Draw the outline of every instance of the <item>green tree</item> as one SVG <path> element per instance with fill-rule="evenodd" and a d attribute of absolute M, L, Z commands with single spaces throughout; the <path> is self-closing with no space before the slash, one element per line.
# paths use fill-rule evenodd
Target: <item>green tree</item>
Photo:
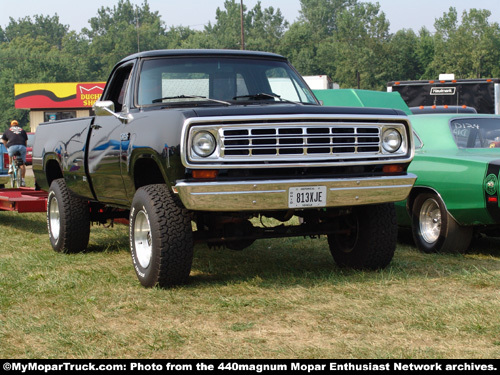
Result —
<path fill-rule="evenodd" d="M 195 35 L 201 33 L 191 29 L 188 27 L 179 26 L 177 27 L 171 27 L 166 33 L 165 40 L 167 44 L 161 47 L 162 48 L 170 49 L 187 48 L 186 45 L 189 39 L 194 37 Z"/>
<path fill-rule="evenodd" d="M 210 41 L 210 45 L 203 46 L 206 48 L 240 49 L 241 49 L 241 27 L 240 6 L 239 2 L 238 5 L 235 0 L 226 0 L 224 3 L 224 11 L 218 7 L 216 11 L 216 22 L 213 24 L 209 22 L 204 31 L 207 37 L 206 42 Z M 244 28 L 248 31 L 249 23 L 249 18 L 244 16 Z M 243 12 L 246 12 L 246 6 L 243 6 Z"/>
<path fill-rule="evenodd" d="M 165 27 L 158 11 L 152 12 L 147 0 L 140 6 L 135 6 L 128 0 L 119 0 L 117 5 L 112 8 L 102 6 L 98 11 L 98 15 L 89 20 L 90 28 L 85 28 L 81 31 L 88 39 L 90 46 L 90 57 L 94 62 L 94 68 L 98 72 L 98 76 L 105 79 L 117 61 L 131 54 L 139 51 L 163 48 L 167 43 Z"/>
<path fill-rule="evenodd" d="M 337 20 L 338 14 L 348 8 L 356 5 L 358 0 L 301 0 L 300 16 L 299 20 L 307 23 L 313 26 L 313 33 L 322 38 L 333 35 L 334 32 L 338 29 Z"/>
<path fill-rule="evenodd" d="M 464 12 L 461 24 L 457 31 L 456 37 L 453 41 L 452 48 L 456 48 L 466 45 L 466 50 L 470 51 L 469 61 L 464 61 L 463 66 L 457 66 L 457 71 L 468 71 L 467 75 L 471 78 L 492 77 L 494 73 L 498 72 L 500 64 L 500 28 L 498 23 L 489 23 L 488 18 L 492 15 L 489 10 L 470 9 L 468 13 Z"/>
<path fill-rule="evenodd" d="M 275 10 L 272 6 L 263 10 L 259 0 L 254 8 L 248 12 L 247 18 L 249 18 L 250 25 L 245 37 L 245 48 L 251 50 L 258 50 L 270 52 L 278 52 L 281 40 L 288 26 L 288 22 L 284 18 L 279 8 Z"/>
<path fill-rule="evenodd" d="M 280 41 L 288 25 L 280 10 L 272 7 L 263 9 L 260 0 L 249 12 L 243 4 L 243 21 L 245 49 L 266 51 L 269 52 L 276 52 L 279 48 Z M 241 1 L 239 4 L 234 0 L 226 0 L 224 3 L 224 10 L 217 8 L 216 13 L 216 21 L 214 24 L 210 23 L 205 27 L 204 35 L 197 35 L 190 40 L 190 47 L 195 40 L 200 48 L 242 49 L 241 26 Z"/>
<path fill-rule="evenodd" d="M 60 23 L 58 15 L 51 16 L 36 15 L 32 18 L 28 16 L 16 21 L 11 16 L 9 24 L 5 29 L 3 39 L 7 42 L 19 37 L 30 36 L 34 39 L 43 39 L 52 46 L 55 46 L 61 49 L 63 38 L 68 32 L 69 26 Z"/>
<path fill-rule="evenodd" d="M 390 39 L 391 66 L 387 67 L 392 71 L 392 80 L 409 80 L 416 79 L 422 75 L 418 51 L 416 47 L 419 42 L 419 38 L 412 29 L 408 30 L 404 29 L 396 32 Z"/>
<path fill-rule="evenodd" d="M 436 76 L 432 69 L 431 65 L 435 55 L 435 44 L 436 44 L 434 36 L 426 27 L 422 27 L 419 32 L 418 38 L 416 42 L 415 51 L 416 57 L 418 61 L 418 71 L 420 75 L 413 76 L 411 79 L 417 80 L 428 79 L 432 79 L 436 78 Z"/>
<path fill-rule="evenodd" d="M 0 43 L 7 42 L 8 42 L 5 32 L 1 26 L 0 27 Z"/>
<path fill-rule="evenodd" d="M 309 75 L 324 74 L 317 58 L 318 48 L 326 42 L 324 41 L 320 42 L 312 39 L 313 27 L 314 26 L 304 21 L 298 21 L 293 23 L 284 35 L 280 43 L 279 53 L 287 57 L 302 75 Z"/>
<path fill-rule="evenodd" d="M 83 64 L 75 59 L 73 52 L 66 53 L 65 48 L 74 37 L 74 33 L 68 33 L 68 27 L 59 23 L 57 15 L 52 17 L 46 16 L 34 16 L 34 22 L 29 16 L 17 21 L 11 18 L 9 23 L 4 32 L 4 40 L 0 45 L 0 100 L 0 129 L 4 129 L 9 124 L 11 119 L 16 118 L 24 128 L 29 124 L 28 111 L 15 109 L 14 87 L 16 83 L 51 82 L 63 82 L 77 78 L 78 72 L 84 72 Z"/>
<path fill-rule="evenodd" d="M 383 89 L 388 79 L 391 75 L 387 68 L 391 59 L 389 47 L 390 34 L 389 29 L 389 23 L 386 19 L 385 14 L 381 12 L 379 4 L 365 3 L 360 3 L 337 14 L 337 30 L 334 36 L 335 48 L 334 53 L 337 61 L 335 79 L 342 87 L 355 87 L 367 89 Z"/>
<path fill-rule="evenodd" d="M 338 29 L 338 18 L 340 13 L 357 4 L 357 0 L 301 0 L 300 18 L 291 25 L 284 35 L 280 44 L 280 53 L 288 57 L 302 75 L 308 75 L 327 74 L 333 78 L 336 71 L 337 58 L 335 53 L 336 45 L 334 37 Z"/>
<path fill-rule="evenodd" d="M 461 23 L 459 24 L 456 8 L 451 7 L 449 11 L 435 21 L 436 35 L 436 55 L 430 66 L 435 73 L 454 73 L 457 78 L 470 78 L 491 77 L 499 72 L 500 54 L 500 28 L 498 23 L 491 23 L 487 20 L 491 15 L 490 10 L 471 9 L 462 13 Z"/>

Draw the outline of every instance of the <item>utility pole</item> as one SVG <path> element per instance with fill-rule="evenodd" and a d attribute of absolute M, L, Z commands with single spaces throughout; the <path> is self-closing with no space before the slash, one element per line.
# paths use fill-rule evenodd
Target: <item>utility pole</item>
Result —
<path fill-rule="evenodd" d="M 138 10 L 136 6 L 136 23 L 137 41 L 137 47 L 139 53 L 140 51 L 140 47 L 139 30 L 139 19 Z"/>
<path fill-rule="evenodd" d="M 244 31 L 244 27 L 243 8 L 243 0 L 241 0 L 240 3 L 240 9 L 241 27 L 241 50 L 245 50 Z"/>

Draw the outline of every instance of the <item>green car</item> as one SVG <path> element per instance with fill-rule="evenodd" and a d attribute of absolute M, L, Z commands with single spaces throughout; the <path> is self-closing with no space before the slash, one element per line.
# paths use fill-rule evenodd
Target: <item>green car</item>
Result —
<path fill-rule="evenodd" d="M 500 236 L 499 177 L 500 167 L 500 116 L 494 115 L 459 113 L 451 114 L 427 114 L 410 116 L 414 131 L 414 139 L 416 147 L 415 156 L 408 170 L 418 176 L 414 186 L 407 200 L 397 204 L 398 221 L 400 226 L 411 227 L 415 242 L 419 249 L 425 252 L 464 252 L 469 246 L 475 232 L 493 236 Z"/>

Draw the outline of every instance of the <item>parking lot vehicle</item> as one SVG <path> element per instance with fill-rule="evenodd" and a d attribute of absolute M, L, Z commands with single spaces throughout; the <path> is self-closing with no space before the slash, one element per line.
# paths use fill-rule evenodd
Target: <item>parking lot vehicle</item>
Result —
<path fill-rule="evenodd" d="M 455 106 L 459 109 L 463 106 L 472 107 L 479 113 L 496 114 L 500 114 L 500 79 L 496 78 L 486 79 L 455 79 L 454 75 L 440 75 L 439 80 L 397 81 L 388 82 L 387 87 L 387 92 L 398 92 L 409 107 L 418 107 L 423 106 L 427 107 L 438 106 Z"/>
<path fill-rule="evenodd" d="M 2 188 L 7 184 L 8 184 L 10 180 L 10 176 L 8 174 L 8 169 L 9 159 L 6 147 L 4 145 L 1 141 L 0 144 L 0 188 Z M 0 136 L 1 138 L 1 133 Z"/>
<path fill-rule="evenodd" d="M 27 133 L 28 139 L 26 147 L 26 165 L 31 165 L 32 163 L 32 149 L 34 141 L 35 133 L 33 132 L 29 132 Z"/>
<path fill-rule="evenodd" d="M 129 219 L 132 262 L 138 278 L 145 287 L 185 284 L 191 269 L 194 244 L 199 242 L 241 250 L 261 238 L 326 235 L 333 258 L 341 266 L 366 269 L 382 268 L 389 264 L 396 248 L 397 226 L 393 202 L 405 199 L 417 176 L 406 172 L 414 153 L 411 124 L 404 112 L 392 109 L 342 108 L 322 107 L 300 76 L 284 57 L 271 53 L 221 50 L 169 50 L 137 53 L 120 61 L 112 71 L 101 100 L 94 105 L 95 116 L 40 124 L 33 148 L 33 170 L 38 185 L 48 192 L 47 215 L 50 240 L 55 251 L 74 252 L 85 249 L 89 239 L 90 223 L 119 218 Z M 264 216 L 275 219 L 281 224 L 263 227 L 257 221 Z"/>
<path fill-rule="evenodd" d="M 426 114 L 410 116 L 415 133 L 416 151 L 414 159 L 409 168 L 410 172 L 419 176 L 407 200 L 397 204 L 398 221 L 401 226 L 411 227 L 415 242 L 419 249 L 425 252 L 439 252 L 443 251 L 464 252 L 469 246 L 474 233 L 482 233 L 493 236 L 500 236 L 499 180 L 500 176 L 500 116 L 464 113 L 454 114 Z"/>
<path fill-rule="evenodd" d="M 446 105 L 438 106 L 434 105 L 430 106 L 422 106 L 415 107 L 411 107 L 410 110 L 412 113 L 417 115 L 419 114 L 442 113 L 477 113 L 477 110 L 475 108 L 464 105 L 460 106 L 454 106 Z"/>

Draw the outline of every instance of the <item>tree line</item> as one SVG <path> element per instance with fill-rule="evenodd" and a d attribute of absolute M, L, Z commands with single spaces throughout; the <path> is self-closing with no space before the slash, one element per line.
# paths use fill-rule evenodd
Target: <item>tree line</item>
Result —
<path fill-rule="evenodd" d="M 279 8 L 263 8 L 259 1 L 251 10 L 243 5 L 244 49 L 277 53 L 286 56 L 302 75 L 327 75 L 342 88 L 356 88 L 384 91 L 388 80 L 436 79 L 440 73 L 454 73 L 457 78 L 500 78 L 500 25 L 489 21 L 490 10 L 471 9 L 459 15 L 454 7 L 435 20 L 433 33 L 424 27 L 419 30 L 403 29 L 391 34 L 389 30 L 390 24 L 379 4 L 354 0 L 300 0 L 300 11 L 298 19 L 291 23 L 284 18 Z M 14 109 L 14 83 L 29 83 L 105 81 L 115 63 L 126 56 L 139 51 L 158 49 L 199 48 L 242 49 L 240 3 L 235 0 L 225 0 L 223 8 L 217 8 L 214 24 L 210 22 L 200 31 L 182 26 L 167 26 L 158 11 L 154 11 L 146 0 L 140 5 L 133 5 L 130 0 L 119 0 L 115 6 L 98 8 L 97 15 L 88 21 L 89 26 L 78 32 L 61 22 L 57 14 L 28 16 L 17 20 L 10 18 L 10 23 L 0 30 L 0 132 L 15 118 L 25 126 L 30 122 L 27 111 Z"/>

